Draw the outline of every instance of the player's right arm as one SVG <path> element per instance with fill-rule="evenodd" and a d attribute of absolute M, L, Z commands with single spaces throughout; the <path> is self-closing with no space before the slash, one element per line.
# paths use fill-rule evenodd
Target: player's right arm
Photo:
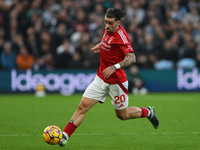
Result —
<path fill-rule="evenodd" d="M 101 42 L 97 44 L 93 47 L 90 49 L 95 53 L 99 53 L 100 51 Z"/>

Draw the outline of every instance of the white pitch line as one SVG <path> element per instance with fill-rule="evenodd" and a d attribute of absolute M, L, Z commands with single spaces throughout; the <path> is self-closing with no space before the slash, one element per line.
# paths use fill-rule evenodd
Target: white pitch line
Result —
<path fill-rule="evenodd" d="M 6 137 L 6 136 L 10 137 L 14 137 L 17 136 L 15 137 L 20 136 L 26 136 L 24 137 L 29 136 L 34 136 L 30 134 L 11 134 L 9 135 L 0 135 L 0 137 Z"/>
<path fill-rule="evenodd" d="M 108 134 L 104 133 L 76 133 L 73 135 L 84 136 L 95 136 L 110 135 L 134 135 L 141 134 L 139 135 L 144 134 L 159 135 L 171 135 L 175 134 L 177 135 L 192 134 L 200 134 L 200 132 L 148 132 L 144 133 L 106 133 Z M 15 134 L 3 135 L 4 134 L 0 135 L 0 137 L 18 137 L 23 136 L 21 137 L 36 136 L 42 136 L 42 134 Z"/>
<path fill-rule="evenodd" d="M 109 134 L 101 133 L 77 133 L 73 135 L 112 135 L 112 134 L 119 135 L 134 135 L 139 134 L 143 134 L 147 135 L 145 134 L 157 135 L 161 134 L 165 135 L 176 134 L 200 134 L 200 132 L 148 132 L 144 133 L 110 133 L 110 134 L 108 133 Z"/>

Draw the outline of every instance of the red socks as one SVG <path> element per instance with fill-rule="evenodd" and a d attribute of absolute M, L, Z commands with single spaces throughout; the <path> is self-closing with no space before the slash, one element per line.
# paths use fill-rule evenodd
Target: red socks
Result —
<path fill-rule="evenodd" d="M 73 134 L 77 127 L 76 125 L 71 122 L 69 122 L 65 127 L 63 131 L 68 134 L 69 137 Z M 141 118 L 144 118 L 148 116 L 148 114 L 149 110 L 146 108 L 141 108 L 142 111 Z"/>
<path fill-rule="evenodd" d="M 147 108 L 141 108 L 142 110 L 141 118 L 147 117 L 148 116 L 148 112 L 149 112 Z"/>
<path fill-rule="evenodd" d="M 68 134 L 69 138 L 71 136 L 77 127 L 76 125 L 71 122 L 70 122 L 65 126 L 64 131 L 64 132 Z"/>

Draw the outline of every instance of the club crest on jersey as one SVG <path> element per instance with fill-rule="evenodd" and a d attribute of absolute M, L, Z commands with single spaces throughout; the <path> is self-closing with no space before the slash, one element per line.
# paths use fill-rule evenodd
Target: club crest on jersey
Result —
<path fill-rule="evenodd" d="M 108 44 L 110 44 L 113 39 L 113 36 L 109 39 Z"/>
<path fill-rule="evenodd" d="M 107 35 L 104 37 L 104 41 L 105 39 L 107 41 L 109 37 L 109 35 Z"/>

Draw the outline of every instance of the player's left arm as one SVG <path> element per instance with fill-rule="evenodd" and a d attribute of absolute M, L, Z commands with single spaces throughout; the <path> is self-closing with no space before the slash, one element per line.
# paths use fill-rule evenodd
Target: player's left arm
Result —
<path fill-rule="evenodd" d="M 131 64 L 136 62 L 136 57 L 134 53 L 135 52 L 130 52 L 126 54 L 124 60 L 119 63 L 121 69 L 122 68 L 124 68 L 130 66 Z M 120 69 L 118 68 L 116 68 L 115 64 L 114 67 L 117 69 Z"/>
<path fill-rule="evenodd" d="M 124 60 L 119 63 L 112 66 L 107 67 L 104 71 L 103 69 L 102 75 L 103 73 L 104 78 L 106 78 L 110 77 L 112 73 L 113 73 L 118 69 L 127 67 L 131 65 L 131 64 L 136 62 L 136 57 L 134 53 L 135 52 L 130 52 L 126 54 Z"/>

